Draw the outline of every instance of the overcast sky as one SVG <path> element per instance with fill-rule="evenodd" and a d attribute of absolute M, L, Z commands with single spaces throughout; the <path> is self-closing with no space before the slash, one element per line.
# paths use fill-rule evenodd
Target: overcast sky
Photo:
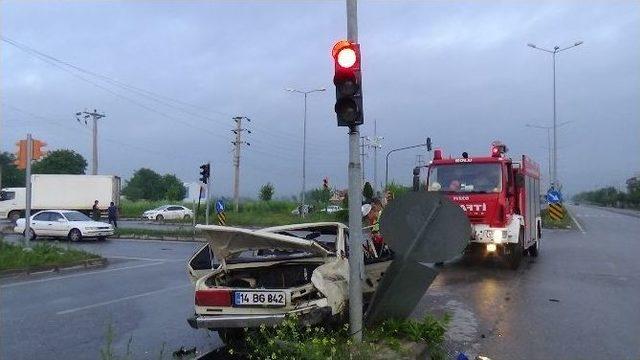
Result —
<path fill-rule="evenodd" d="M 301 187 L 303 96 L 283 91 L 288 87 L 304 90 L 325 87 L 328 91 L 308 96 L 307 187 L 318 187 L 326 175 L 332 186 L 346 187 L 347 161 L 347 129 L 337 127 L 333 106 L 335 100 L 331 46 L 346 34 L 344 1 L 265 2 L 179 1 L 4 1 L 0 3 L 1 36 L 106 78 L 101 78 L 75 70 L 48 58 L 47 62 L 5 42 L 0 43 L 2 120 L 0 130 L 2 151 L 15 151 L 14 143 L 28 132 L 48 143 L 48 149 L 70 148 L 91 159 L 89 127 L 75 121 L 74 112 L 95 108 L 107 116 L 99 121 L 100 173 L 129 178 L 135 169 L 146 166 L 162 173 L 174 173 L 186 182 L 196 180 L 201 163 L 211 160 L 214 194 L 231 194 L 233 181 L 232 146 L 233 115 L 249 116 L 250 146 L 242 148 L 241 195 L 256 196 L 259 187 L 269 180 L 276 185 L 276 196 L 293 195 Z M 500 139 L 510 147 L 511 155 L 530 154 L 547 173 L 546 130 L 526 128 L 525 124 L 551 125 L 552 119 L 552 55 L 526 47 L 527 42 L 549 48 L 585 41 L 582 45 L 557 55 L 558 122 L 571 121 L 558 131 L 559 176 L 569 193 L 610 184 L 620 186 L 640 168 L 640 1 L 539 2 L 359 1 L 359 34 L 363 57 L 365 121 L 361 134 L 372 136 L 374 119 L 384 144 L 378 155 L 378 182 L 384 181 L 384 157 L 390 149 L 424 142 L 427 135 L 447 154 L 487 154 L 491 140 Z M 390 178 L 409 184 L 419 150 L 391 155 Z M 114 85 L 110 79 L 164 96 L 160 99 Z M 364 160 L 368 180 L 373 178 L 373 152 Z"/>

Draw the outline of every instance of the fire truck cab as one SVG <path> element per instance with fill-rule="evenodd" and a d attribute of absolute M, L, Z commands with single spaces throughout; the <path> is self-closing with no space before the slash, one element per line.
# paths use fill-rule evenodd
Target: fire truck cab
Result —
<path fill-rule="evenodd" d="M 489 156 L 470 157 L 466 152 L 459 157 L 444 158 L 441 149 L 434 149 L 434 156 L 428 167 L 426 190 L 442 192 L 465 211 L 472 225 L 472 235 L 466 253 L 490 253 L 505 257 L 511 268 L 517 268 L 524 253 L 536 257 L 539 251 L 542 225 L 540 214 L 540 166 L 524 154 L 517 162 L 506 156 L 507 148 L 502 142 L 494 141 Z"/>

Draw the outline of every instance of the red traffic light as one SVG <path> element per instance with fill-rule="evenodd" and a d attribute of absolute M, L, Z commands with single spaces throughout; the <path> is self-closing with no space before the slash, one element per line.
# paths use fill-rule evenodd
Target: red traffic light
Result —
<path fill-rule="evenodd" d="M 347 70 L 359 70 L 360 66 L 360 58 L 359 45 L 345 40 L 337 41 L 332 50 L 332 55 L 336 62 L 336 68 L 340 67 L 341 68 Z"/>

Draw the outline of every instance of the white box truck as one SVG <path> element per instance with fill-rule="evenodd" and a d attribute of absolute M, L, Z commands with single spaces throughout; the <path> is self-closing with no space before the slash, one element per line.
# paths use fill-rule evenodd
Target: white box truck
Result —
<path fill-rule="evenodd" d="M 80 175 L 36 174 L 31 176 L 32 190 L 32 199 L 31 203 L 32 215 L 35 211 L 55 209 L 75 210 L 87 212 L 91 210 L 95 200 L 99 200 L 99 208 L 104 212 L 112 201 L 118 206 L 119 205 L 121 181 L 119 177 L 110 175 Z M 7 218 L 15 221 L 18 217 L 23 217 L 26 205 L 26 188 L 4 188 L 0 194 L 0 219 Z"/>

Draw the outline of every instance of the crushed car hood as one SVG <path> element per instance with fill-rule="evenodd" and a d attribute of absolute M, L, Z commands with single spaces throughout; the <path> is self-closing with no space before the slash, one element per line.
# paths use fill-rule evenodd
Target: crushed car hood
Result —
<path fill-rule="evenodd" d="M 303 251 L 324 257 L 332 253 L 314 241 L 302 239 L 297 237 L 273 233 L 261 230 L 252 230 L 225 226 L 209 225 L 196 225 L 196 229 L 200 230 L 205 234 L 213 252 L 220 260 L 225 259 L 234 254 L 249 250 L 271 249 L 278 250 L 290 250 Z"/>

